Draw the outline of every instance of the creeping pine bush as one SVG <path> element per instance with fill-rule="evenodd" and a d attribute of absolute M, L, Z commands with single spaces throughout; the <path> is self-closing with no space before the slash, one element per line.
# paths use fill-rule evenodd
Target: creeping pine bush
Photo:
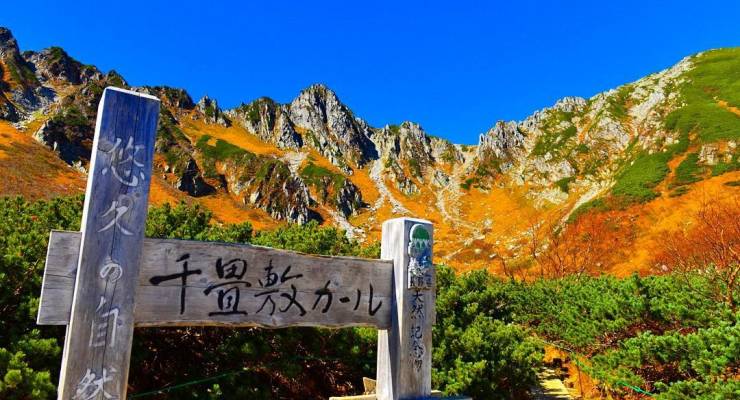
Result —
<path fill-rule="evenodd" d="M 698 332 L 685 334 L 674 331 L 659 335 L 647 332 L 621 342 L 619 348 L 592 357 L 591 375 L 618 388 L 618 382 L 625 382 L 659 391 L 666 397 L 670 393 L 693 393 L 698 396 L 710 385 L 715 391 L 723 391 L 729 388 L 738 389 L 737 385 L 730 382 L 740 364 L 740 326 L 737 322 L 733 324 L 723 323 L 716 327 L 699 329 Z M 672 382 L 650 382 L 643 377 L 641 372 L 647 369 L 657 370 L 668 369 L 673 378 Z"/>
<path fill-rule="evenodd" d="M 635 275 L 622 279 L 610 276 L 543 279 L 530 282 L 514 282 L 497 278 L 482 270 L 457 276 L 444 267 L 438 271 L 438 318 L 434 333 L 434 382 L 451 393 L 464 393 L 482 397 L 507 398 L 522 396 L 526 386 L 511 387 L 513 380 L 532 383 L 534 369 L 539 365 L 540 345 L 544 344 L 559 347 L 587 361 L 581 368 L 599 381 L 603 388 L 613 394 L 625 395 L 631 392 L 627 384 L 650 390 L 660 399 L 734 398 L 740 395 L 735 377 L 740 367 L 740 334 L 737 315 L 727 304 L 714 300 L 712 280 L 699 274 L 677 274 L 643 277 Z"/>
<path fill-rule="evenodd" d="M 625 395 L 633 391 L 626 384 L 650 390 L 663 399 L 723 398 L 738 398 L 737 383 L 733 379 L 740 368 L 740 333 L 737 314 L 725 303 L 716 301 L 713 295 L 714 285 L 711 279 L 699 274 L 673 274 L 662 276 L 640 277 L 636 275 L 623 279 L 607 276 L 540 280 L 529 283 L 500 283 L 509 286 L 500 288 L 511 319 L 532 330 L 551 345 L 563 348 L 589 361 L 580 368 L 598 380 L 603 388 L 613 394 Z M 723 393 L 734 393 L 734 396 L 722 397 Z"/>
<path fill-rule="evenodd" d="M 64 328 L 52 327 L 37 328 L 34 323 L 38 305 L 38 298 L 43 270 L 49 231 L 53 229 L 79 230 L 81 215 L 81 198 L 56 199 L 46 202 L 29 203 L 20 198 L 0 198 L 0 398 L 9 400 L 44 399 L 55 397 L 56 385 Z"/>
<path fill-rule="evenodd" d="M 439 266 L 437 270 L 438 288 L 436 307 L 437 319 L 433 329 L 433 385 L 443 390 L 448 394 L 465 394 L 477 398 L 521 398 L 536 380 L 536 372 L 543 355 L 541 345 L 522 327 L 511 322 L 507 302 L 507 295 L 499 281 L 483 270 L 457 276 L 447 267 Z"/>
<path fill-rule="evenodd" d="M 526 398 L 528 389 L 534 384 L 546 342 L 566 348 L 588 361 L 584 371 L 597 378 L 612 394 L 625 394 L 624 382 L 653 391 L 661 399 L 740 398 L 736 376 L 740 368 L 739 316 L 726 303 L 713 301 L 713 282 L 705 276 L 690 274 L 624 278 L 582 276 L 522 283 L 497 278 L 483 270 L 456 275 L 449 267 L 439 266 L 433 346 L 433 386 L 449 394 L 466 394 L 478 398 Z M 269 329 L 226 329 L 196 327 L 188 328 L 140 328 L 134 336 L 129 393 L 142 395 L 176 383 L 197 382 L 164 395 L 168 398 L 206 399 L 227 398 L 271 399 L 276 398 L 325 398 L 331 395 L 359 393 L 363 376 L 375 376 L 376 330 L 363 328 L 334 330 L 307 328 Z M 35 325 L 45 253 L 50 229 L 78 230 L 81 217 L 82 197 L 29 202 L 20 198 L 0 198 L 0 400 L 54 399 L 64 333 L 61 327 Z M 379 257 L 378 244 L 362 247 L 347 238 L 341 230 L 316 224 L 288 225 L 272 231 L 254 232 L 250 224 L 220 225 L 213 223 L 210 212 L 197 206 L 178 204 L 150 208 L 146 236 L 250 243 L 317 254 Z M 217 381 L 199 382 L 206 377 L 218 377 Z"/>

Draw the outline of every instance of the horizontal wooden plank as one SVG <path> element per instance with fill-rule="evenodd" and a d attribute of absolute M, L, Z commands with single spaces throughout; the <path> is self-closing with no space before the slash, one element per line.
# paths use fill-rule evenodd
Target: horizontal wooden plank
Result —
<path fill-rule="evenodd" d="M 386 329 L 390 326 L 393 264 L 389 261 L 344 257 L 317 256 L 250 245 L 158 239 L 144 239 L 134 318 L 135 326 L 190 326 L 194 325 L 279 327 L 294 326 L 321 326 L 326 327 L 371 326 Z M 37 323 L 41 325 L 66 325 L 69 319 L 80 241 L 80 232 L 52 231 L 50 238 Z"/>

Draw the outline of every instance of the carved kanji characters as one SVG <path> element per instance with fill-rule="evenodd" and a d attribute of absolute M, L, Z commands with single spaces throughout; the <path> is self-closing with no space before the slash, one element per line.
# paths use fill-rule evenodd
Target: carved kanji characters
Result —
<path fill-rule="evenodd" d="M 117 200 L 112 200 L 110 207 L 99 217 L 109 220 L 107 224 L 98 230 L 98 232 L 104 232 L 114 228 L 114 233 L 116 229 L 123 234 L 129 236 L 133 234 L 131 231 L 124 227 L 121 221 L 130 211 L 133 207 L 134 201 L 130 195 L 120 194 Z"/>
<path fill-rule="evenodd" d="M 143 168 L 145 163 L 141 160 L 137 159 L 137 155 L 146 147 L 142 145 L 134 145 L 134 137 L 129 137 L 125 146 L 122 146 L 122 138 L 117 138 L 111 149 L 99 149 L 110 156 L 110 166 L 103 167 L 102 174 L 105 175 L 110 171 L 117 181 L 127 186 L 134 187 L 138 186 L 139 182 L 147 180 Z"/>

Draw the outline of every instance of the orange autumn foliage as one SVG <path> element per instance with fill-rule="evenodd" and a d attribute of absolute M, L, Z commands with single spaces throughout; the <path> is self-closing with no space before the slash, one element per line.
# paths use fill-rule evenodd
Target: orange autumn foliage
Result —
<path fill-rule="evenodd" d="M 608 271 L 620 258 L 624 257 L 625 249 L 630 247 L 634 237 L 634 233 L 632 224 L 628 217 L 618 212 L 607 212 L 603 213 L 591 213 L 582 216 L 572 223 L 567 225 L 561 232 L 556 232 L 550 235 L 546 249 L 538 260 L 546 277 L 555 278 L 563 277 L 567 275 L 596 275 Z"/>
<path fill-rule="evenodd" d="M 704 202 L 698 211 L 695 220 L 678 231 L 666 232 L 661 248 L 654 258 L 654 263 L 659 272 L 677 272 L 681 273 L 698 272 L 708 276 L 715 281 L 716 295 L 734 309 L 735 305 L 734 293 L 739 290 L 738 279 L 740 272 L 740 200 L 735 199 L 718 202 Z"/>

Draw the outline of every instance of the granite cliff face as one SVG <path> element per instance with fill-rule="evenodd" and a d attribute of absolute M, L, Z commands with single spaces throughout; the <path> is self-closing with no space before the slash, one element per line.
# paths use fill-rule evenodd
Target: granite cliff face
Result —
<path fill-rule="evenodd" d="M 218 104 L 217 100 L 209 98 L 208 96 L 205 96 L 199 100 L 196 106 L 199 112 L 193 115 L 194 118 L 203 117 L 206 122 L 212 124 L 218 124 L 222 126 L 227 127 L 232 123 L 224 114 Z"/>
<path fill-rule="evenodd" d="M 54 91 L 49 87 L 42 84 L 34 73 L 34 65 L 21 55 L 17 42 L 8 29 L 0 27 L 0 70 L 2 71 L 3 81 L 1 86 L 3 94 L 0 98 L 0 118 L 15 122 L 27 117 L 33 112 L 51 103 L 54 98 Z"/>
<path fill-rule="evenodd" d="M 460 257 L 472 246 L 482 250 L 467 257 L 479 259 L 488 247 L 524 235 L 522 225 L 498 217 L 522 208 L 536 216 L 544 210 L 558 210 L 564 220 L 575 211 L 604 208 L 606 204 L 643 204 L 670 190 L 673 197 L 686 192 L 688 183 L 738 170 L 739 105 L 733 96 L 722 91 L 733 83 L 705 83 L 715 63 L 740 60 L 738 49 L 711 51 L 686 58 L 670 68 L 587 99 L 568 96 L 520 121 L 497 121 L 480 137 L 477 146 L 458 145 L 426 133 L 420 124 L 408 121 L 374 128 L 355 114 L 332 90 L 321 84 L 310 85 L 285 105 L 264 96 L 224 111 L 216 99 L 206 96 L 195 102 L 185 90 L 160 86 L 131 88 L 157 96 L 162 102 L 156 149 L 154 188 L 168 198 L 202 201 L 217 212 L 227 201 L 231 221 L 258 216 L 264 221 L 306 222 L 313 219 L 337 225 L 358 239 L 367 239 L 382 219 L 403 215 L 425 216 L 440 224 L 440 236 L 458 244 L 445 258 Z M 57 154 L 64 162 L 84 172 L 89 162 L 97 105 L 105 86 L 130 87 L 121 75 L 80 63 L 59 48 L 21 52 L 10 31 L 0 27 L 0 119 L 10 121 Z M 684 158 L 694 163 L 689 167 L 702 172 L 683 182 L 672 175 Z M 723 68 L 722 77 L 740 67 Z M 703 114 L 722 121 L 706 122 Z"/>
<path fill-rule="evenodd" d="M 351 171 L 350 164 L 360 168 L 378 156 L 370 139 L 372 133 L 368 125 L 355 117 L 348 107 L 341 103 L 335 93 L 323 85 L 314 85 L 301 92 L 297 98 L 292 101 L 289 107 L 290 118 L 295 126 L 302 129 L 305 133 L 307 142 L 321 152 L 327 159 L 347 172 Z"/>
<path fill-rule="evenodd" d="M 463 162 L 463 156 L 459 149 L 447 140 L 427 135 L 420 125 L 412 122 L 406 121 L 399 125 L 387 125 L 374 133 L 373 139 L 379 153 L 379 158 L 386 169 L 385 173 L 401 192 L 407 195 L 412 195 L 418 193 L 420 184 L 427 184 L 431 181 L 443 182 L 447 181 L 447 174 L 437 168 L 443 164 L 456 165 Z"/>
<path fill-rule="evenodd" d="M 248 104 L 243 104 L 236 108 L 226 112 L 230 117 L 249 131 L 257 135 L 264 141 L 275 145 L 280 148 L 297 149 L 303 147 L 303 139 L 301 135 L 297 133 L 294 125 L 291 120 L 288 106 L 278 104 L 271 99 L 265 97 L 256 100 Z"/>

